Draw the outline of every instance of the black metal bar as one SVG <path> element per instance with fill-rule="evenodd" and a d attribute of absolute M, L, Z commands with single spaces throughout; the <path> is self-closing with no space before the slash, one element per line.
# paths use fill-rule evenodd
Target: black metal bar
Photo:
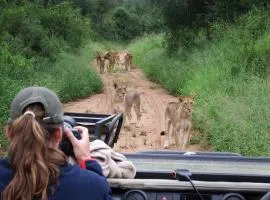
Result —
<path fill-rule="evenodd" d="M 193 180 L 201 181 L 220 182 L 222 181 L 227 182 L 243 182 L 264 183 L 270 183 L 270 177 L 269 175 L 255 174 L 241 174 L 219 173 L 215 173 L 201 172 L 203 173 L 197 172 L 190 172 L 192 173 L 191 178 Z M 174 180 L 175 178 L 173 175 L 173 170 L 172 172 L 164 171 L 157 171 L 153 172 L 147 171 L 137 171 L 136 174 L 135 178 L 138 179 L 167 179 Z"/>
<path fill-rule="evenodd" d="M 104 117 L 103 118 L 101 117 L 72 117 L 75 119 L 79 121 L 95 120 L 96 121 L 102 120 Z"/>
<path fill-rule="evenodd" d="M 70 116 L 76 121 L 76 123 L 87 127 L 89 131 L 89 133 L 92 133 L 90 137 L 92 142 L 92 139 L 103 139 L 105 143 L 106 143 L 111 147 L 113 147 L 114 143 L 116 143 L 120 132 L 123 120 L 123 114 L 115 115 L 116 114 L 109 115 L 111 114 L 99 114 L 83 113 L 79 113 L 67 112 L 63 114 Z M 111 132 L 115 130 L 115 124 L 117 124 L 117 126 L 116 130 L 114 134 Z M 105 135 L 105 139 L 101 137 L 103 133 Z M 110 144 L 107 143 L 111 140 Z"/>
<path fill-rule="evenodd" d="M 223 152 L 204 152 L 190 151 L 186 151 L 168 150 L 149 150 L 145 151 L 140 151 L 135 153 L 138 154 L 158 154 L 175 155 L 188 155 L 195 156 L 193 155 L 208 156 L 240 156 L 242 155 L 237 153 Z"/>
<path fill-rule="evenodd" d="M 69 112 L 65 112 L 65 116 L 66 115 L 77 117 L 92 117 L 101 118 L 105 118 L 111 116 L 111 114 L 104 114 L 88 113 L 79 113 Z"/>
<path fill-rule="evenodd" d="M 109 123 L 108 127 L 109 125 L 109 133 L 106 135 L 105 142 L 107 144 L 112 148 L 113 148 L 114 144 L 115 143 L 117 142 L 121 128 L 123 121 L 123 114 L 119 114 Z M 115 126 L 117 123 L 116 131 L 115 128 Z M 112 138 L 113 140 L 111 141 Z M 115 132 L 113 131 L 115 130 Z M 112 137 L 113 135 L 113 138 Z"/>
<path fill-rule="evenodd" d="M 270 157 L 256 157 L 236 156 L 220 156 L 214 155 L 216 156 L 206 155 L 187 155 L 179 154 L 181 155 L 173 154 L 151 154 L 143 153 L 139 154 L 129 153 L 125 153 L 125 156 L 129 158 L 146 158 L 160 160 L 158 159 L 164 160 L 164 157 L 166 157 L 166 160 L 191 160 L 214 161 L 227 161 L 242 162 L 246 162 L 259 163 L 257 162 L 264 163 L 270 163 Z"/>
<path fill-rule="evenodd" d="M 116 131 L 112 146 L 113 148 L 114 144 L 115 143 L 116 143 L 118 139 L 120 132 L 123 122 L 123 114 L 121 113 L 119 117 L 118 125 Z"/>

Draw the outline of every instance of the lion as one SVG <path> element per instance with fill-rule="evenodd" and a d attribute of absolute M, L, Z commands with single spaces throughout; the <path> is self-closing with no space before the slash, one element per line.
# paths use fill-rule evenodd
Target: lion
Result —
<path fill-rule="evenodd" d="M 105 61 L 104 56 L 103 58 L 102 53 L 97 51 L 96 53 L 96 57 L 97 67 L 99 68 L 100 72 L 100 73 L 104 73 Z"/>
<path fill-rule="evenodd" d="M 127 89 L 126 85 L 121 85 L 120 87 L 115 83 L 114 82 L 115 93 L 113 99 L 113 112 L 117 114 L 119 113 L 123 113 L 124 114 L 124 118 L 123 123 L 125 125 L 126 119 L 127 117 L 129 121 L 132 119 L 131 111 L 133 106 L 135 111 L 137 119 L 138 124 L 139 123 L 141 118 L 140 105 L 141 104 L 140 95 L 136 90 L 127 90 Z"/>
<path fill-rule="evenodd" d="M 114 80 L 113 81 L 113 85 L 115 89 L 119 87 L 120 85 L 120 87 L 127 88 L 131 86 L 131 84 L 128 78 L 124 77 L 120 77 L 117 75 L 116 75 Z"/>
<path fill-rule="evenodd" d="M 104 59 L 105 59 L 109 61 L 109 65 L 108 70 L 109 72 L 113 72 L 111 71 L 115 68 L 114 67 L 118 53 L 119 52 L 115 52 L 111 50 L 110 50 L 104 55 Z"/>
<path fill-rule="evenodd" d="M 172 140 L 174 135 L 175 144 L 178 147 L 176 148 L 185 149 L 188 142 L 192 124 L 191 120 L 192 116 L 192 109 L 194 101 L 194 96 L 182 96 L 178 97 L 179 101 L 177 102 L 172 102 L 168 103 L 168 104 L 165 111 L 165 140 L 164 147 L 165 149 L 169 148 L 170 145 L 174 143 Z"/>
<path fill-rule="evenodd" d="M 102 56 L 101 52 L 97 51 L 96 52 L 96 60 L 97 66 L 99 66 L 100 60 Z"/>
<path fill-rule="evenodd" d="M 119 53 L 116 53 L 115 62 L 116 63 L 120 64 L 118 63 L 120 63 L 120 57 Z"/>
<path fill-rule="evenodd" d="M 105 64 L 105 60 L 104 57 L 101 57 L 100 59 L 100 63 L 99 67 L 100 69 L 100 73 L 104 73 Z"/>
<path fill-rule="evenodd" d="M 125 70 L 128 71 L 128 68 L 132 69 L 133 68 L 132 63 L 132 57 L 133 57 L 131 53 L 126 53 L 126 55 L 124 57 L 124 62 Z"/>

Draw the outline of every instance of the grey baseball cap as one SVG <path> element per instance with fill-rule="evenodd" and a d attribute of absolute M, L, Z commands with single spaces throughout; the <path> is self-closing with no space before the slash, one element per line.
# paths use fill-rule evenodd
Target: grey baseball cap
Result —
<path fill-rule="evenodd" d="M 12 123 L 18 117 L 23 114 L 25 108 L 29 105 L 35 103 L 41 103 L 44 107 L 45 111 L 45 115 L 43 119 L 44 123 L 51 123 L 55 124 L 62 123 L 63 121 L 63 117 L 64 113 L 63 111 L 63 107 L 57 95 L 52 91 L 47 88 L 43 87 L 29 87 L 24 89 L 23 89 L 16 95 L 11 104 L 11 107 L 9 116 L 8 123 Z"/>

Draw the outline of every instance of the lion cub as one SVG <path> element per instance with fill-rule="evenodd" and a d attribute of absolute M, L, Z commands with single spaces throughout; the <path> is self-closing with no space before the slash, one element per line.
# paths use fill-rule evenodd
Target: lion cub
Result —
<path fill-rule="evenodd" d="M 169 148 L 170 145 L 174 143 L 172 138 L 174 135 L 174 138 L 177 148 L 184 149 L 186 146 L 188 142 L 191 128 L 192 124 L 191 120 L 192 116 L 192 108 L 194 100 L 194 96 L 180 96 L 178 102 L 172 102 L 168 103 L 168 104 L 165 111 L 165 134 L 166 136 L 165 141 L 164 148 Z"/>
<path fill-rule="evenodd" d="M 137 122 L 139 122 L 141 118 L 140 105 L 140 94 L 135 90 L 127 90 L 127 88 L 125 85 L 119 86 L 116 84 L 118 83 L 114 83 L 115 93 L 113 99 L 113 112 L 116 113 L 123 113 L 124 115 L 124 120 L 123 125 L 124 123 L 125 125 L 126 117 L 130 120 L 132 119 L 131 110 L 133 106 L 137 117 Z"/>

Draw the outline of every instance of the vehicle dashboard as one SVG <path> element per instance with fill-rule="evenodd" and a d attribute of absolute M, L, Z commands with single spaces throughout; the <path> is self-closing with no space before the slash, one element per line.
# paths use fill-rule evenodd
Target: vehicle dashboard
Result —
<path fill-rule="evenodd" d="M 199 200 L 203 199 L 208 200 L 247 200 L 251 199 L 258 200 L 262 198 L 270 189 L 270 158 L 262 157 L 246 157 L 238 154 L 224 153 L 211 153 L 205 152 L 193 153 L 170 151 L 147 151 L 134 153 L 125 154 L 128 159 L 132 161 L 137 168 L 137 173 L 135 179 L 108 179 L 112 189 L 114 199 L 123 200 Z M 176 169 L 184 169 L 188 171 L 191 182 L 184 175 L 176 176 Z"/>

